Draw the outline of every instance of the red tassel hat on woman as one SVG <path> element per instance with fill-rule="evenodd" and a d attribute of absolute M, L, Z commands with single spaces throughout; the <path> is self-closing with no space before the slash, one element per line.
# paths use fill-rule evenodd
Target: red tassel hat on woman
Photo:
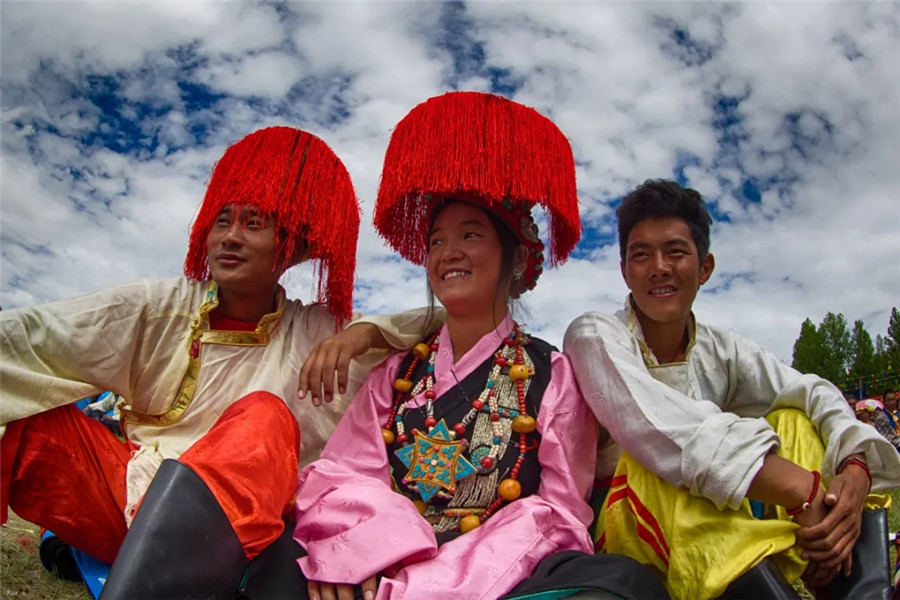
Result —
<path fill-rule="evenodd" d="M 417 106 L 396 126 L 386 153 L 373 224 L 391 246 L 405 258 L 418 265 L 424 265 L 428 249 L 428 231 L 432 209 L 448 197 L 483 206 L 501 218 L 529 250 L 529 259 L 513 297 L 533 288 L 543 269 L 544 249 L 531 216 L 531 208 L 538 203 L 550 213 L 549 265 L 556 266 L 564 262 L 580 238 L 581 229 L 576 188 L 574 158 L 568 140 L 554 123 L 533 109 L 493 94 L 474 92 L 452 92 L 430 99 Z"/>
<path fill-rule="evenodd" d="M 549 264 L 565 261 L 580 236 L 573 155 L 567 140 L 553 123 L 532 109 L 496 95 L 455 91 L 418 104 L 396 127 L 387 148 L 374 217 L 375 227 L 403 257 L 425 267 L 430 289 L 447 312 L 443 326 L 406 353 L 395 354 L 370 373 L 319 458 L 302 472 L 295 505 L 295 537 L 309 553 L 298 562 L 310 583 L 311 595 L 345 594 L 354 583 L 375 593 L 377 572 L 385 573 L 377 585 L 377 598 L 501 597 L 532 573 L 540 560 L 557 551 L 593 552 L 588 531 L 593 513 L 585 501 L 593 480 L 597 439 L 597 422 L 581 398 L 567 358 L 543 340 L 529 336 L 510 316 L 510 300 L 533 287 L 542 269 L 545 251 L 530 211 L 536 203 L 546 207 L 550 218 Z"/>

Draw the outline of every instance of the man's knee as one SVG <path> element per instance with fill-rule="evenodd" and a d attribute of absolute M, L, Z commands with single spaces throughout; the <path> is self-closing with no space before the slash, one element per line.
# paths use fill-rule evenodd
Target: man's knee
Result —
<path fill-rule="evenodd" d="M 239 418 L 252 421 L 256 430 L 265 432 L 266 436 L 281 443 L 295 445 L 299 453 L 300 436 L 299 427 L 293 414 L 282 399 L 272 393 L 264 391 L 257 391 L 246 395 L 236 402 L 222 415 L 223 419 L 232 415 Z"/>

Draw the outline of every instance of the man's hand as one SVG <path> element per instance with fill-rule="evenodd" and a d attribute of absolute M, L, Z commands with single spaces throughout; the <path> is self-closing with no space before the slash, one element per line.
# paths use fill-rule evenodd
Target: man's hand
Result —
<path fill-rule="evenodd" d="M 828 580 L 841 568 L 845 575 L 849 575 L 852 564 L 852 550 L 860 534 L 861 521 L 864 504 L 869 488 L 869 480 L 865 471 L 852 463 L 833 479 L 824 500 L 829 513 L 821 521 L 811 524 L 797 520 L 802 526 L 797 533 L 797 541 L 804 551 L 802 556 L 818 566 L 817 570 L 832 573 Z"/>
<path fill-rule="evenodd" d="M 387 343 L 376 326 L 368 323 L 358 323 L 352 325 L 314 346 L 302 366 L 299 375 L 298 397 L 302 399 L 306 397 L 307 391 L 311 391 L 313 406 L 321 406 L 323 397 L 325 402 L 331 402 L 334 392 L 335 373 L 337 375 L 338 393 L 343 394 L 346 390 L 350 361 L 373 347 L 386 347 Z"/>
<path fill-rule="evenodd" d="M 308 594 L 311 600 L 353 600 L 355 586 L 351 584 L 335 584 L 323 582 L 308 581 Z M 372 575 L 360 584 L 363 594 L 364 600 L 374 600 L 377 587 L 376 576 Z"/>

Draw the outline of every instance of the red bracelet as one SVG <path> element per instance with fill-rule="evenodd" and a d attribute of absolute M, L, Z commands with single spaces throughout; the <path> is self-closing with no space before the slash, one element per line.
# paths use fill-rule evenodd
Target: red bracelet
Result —
<path fill-rule="evenodd" d="M 844 460 L 839 470 L 839 473 L 843 473 L 847 466 L 851 465 L 855 465 L 862 469 L 865 473 L 869 481 L 869 491 L 871 491 L 872 482 L 872 478 L 870 470 L 866 462 L 858 458 L 851 456 Z"/>
<path fill-rule="evenodd" d="M 787 510 L 787 515 L 792 517 L 803 512 L 809 511 L 818 492 L 821 476 L 819 471 L 814 470 L 812 473 L 814 479 L 811 493 L 807 500 L 797 508 Z"/>

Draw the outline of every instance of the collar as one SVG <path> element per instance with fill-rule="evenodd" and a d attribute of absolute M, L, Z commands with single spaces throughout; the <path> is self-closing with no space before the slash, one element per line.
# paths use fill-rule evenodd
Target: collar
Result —
<path fill-rule="evenodd" d="M 441 329 L 438 355 L 435 362 L 435 370 L 438 374 L 453 369 L 460 381 L 466 376 L 483 363 L 486 355 L 490 355 L 511 332 L 515 323 L 511 316 L 508 312 L 494 330 L 485 334 L 455 365 L 453 359 L 454 355 L 452 343 L 448 328 L 444 325 Z"/>
<path fill-rule="evenodd" d="M 209 284 L 204 301 L 193 320 L 192 327 L 193 339 L 201 339 L 203 343 L 214 343 L 232 345 L 267 345 L 271 336 L 276 330 L 281 320 L 286 302 L 286 294 L 284 288 L 277 283 L 276 296 L 276 310 L 263 316 L 253 331 L 230 331 L 222 332 L 210 330 L 209 319 L 209 313 L 219 305 L 218 298 L 218 285 L 213 279 Z"/>
<path fill-rule="evenodd" d="M 689 316 L 688 328 L 689 338 L 685 353 L 684 361 L 677 363 L 660 363 L 646 343 L 634 306 L 633 296 L 630 292 L 626 297 L 625 302 L 625 311 L 627 315 L 627 320 L 626 325 L 629 331 L 638 342 L 641 350 L 645 365 L 650 366 L 663 366 L 685 364 L 689 362 L 689 358 L 697 338 L 697 324 L 693 311 Z"/>

